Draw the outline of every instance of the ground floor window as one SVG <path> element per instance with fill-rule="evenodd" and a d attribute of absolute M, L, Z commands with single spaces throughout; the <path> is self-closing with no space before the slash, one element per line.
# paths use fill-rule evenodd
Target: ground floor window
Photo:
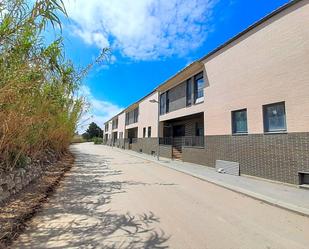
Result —
<path fill-rule="evenodd" d="M 241 109 L 243 110 L 232 111 L 232 133 L 235 134 L 243 134 L 248 132 L 247 125 L 247 109 Z"/>
<path fill-rule="evenodd" d="M 148 129 L 148 137 L 151 137 L 151 126 L 149 126 Z"/>
<path fill-rule="evenodd" d="M 279 132 L 286 131 L 286 122 L 285 103 L 283 102 L 279 102 L 281 103 L 276 103 L 263 106 L 264 127 L 264 131 L 267 132 Z"/>

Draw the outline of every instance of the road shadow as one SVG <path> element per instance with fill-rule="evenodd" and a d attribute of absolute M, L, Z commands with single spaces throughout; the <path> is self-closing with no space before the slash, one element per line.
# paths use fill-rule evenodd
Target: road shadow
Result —
<path fill-rule="evenodd" d="M 108 205 L 112 200 L 115 195 L 126 193 L 126 188 L 133 185 L 138 186 L 142 186 L 149 185 L 149 183 L 130 181 L 117 181 L 108 179 L 111 176 L 117 176 L 123 174 L 122 170 L 117 170 L 110 168 L 108 162 L 114 158 L 78 152 L 75 149 L 76 160 L 75 165 L 63 184 L 50 201 L 37 216 L 34 222 L 30 224 L 27 230 L 11 248 L 93 248 L 116 249 L 163 249 L 168 248 L 168 241 L 170 237 L 159 227 L 160 219 L 151 211 L 139 214 L 121 213 L 109 209 Z M 172 184 L 161 184 L 164 185 L 174 185 Z"/>

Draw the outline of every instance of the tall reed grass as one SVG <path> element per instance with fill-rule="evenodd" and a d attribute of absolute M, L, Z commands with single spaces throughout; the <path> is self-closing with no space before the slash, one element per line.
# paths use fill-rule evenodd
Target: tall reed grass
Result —
<path fill-rule="evenodd" d="M 83 72 L 77 72 L 71 62 L 65 59 L 64 55 L 61 35 L 54 41 L 47 45 L 43 35 L 47 27 L 56 26 L 62 26 L 57 14 L 66 14 L 61 0 L 38 0 L 33 4 L 26 0 L 5 0 L 0 2 L 0 136 L 0 171 L 6 171 L 18 167 L 22 167 L 27 161 L 43 159 L 50 151 L 59 157 L 69 146 L 85 103 L 83 98 L 77 96 Z"/>

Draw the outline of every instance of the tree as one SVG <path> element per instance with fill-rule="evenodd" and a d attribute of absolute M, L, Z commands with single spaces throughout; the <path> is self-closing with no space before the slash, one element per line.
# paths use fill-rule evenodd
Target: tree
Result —
<path fill-rule="evenodd" d="M 86 132 L 87 134 L 88 132 L 89 138 L 90 139 L 91 139 L 95 137 L 103 137 L 103 132 L 102 130 L 96 123 L 92 122 L 93 123 L 90 123 L 88 128 Z"/>

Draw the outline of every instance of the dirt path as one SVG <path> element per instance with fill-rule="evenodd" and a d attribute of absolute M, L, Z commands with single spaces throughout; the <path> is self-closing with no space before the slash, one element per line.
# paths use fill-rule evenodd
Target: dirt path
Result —
<path fill-rule="evenodd" d="M 262 248 L 295 249 L 307 249 L 309 244 L 309 218 L 305 217 L 271 206 L 181 173 L 101 145 L 97 146 L 88 143 L 75 145 L 72 148 L 77 157 L 75 166 L 71 171 L 61 187 L 39 215 L 35 218 L 25 233 L 21 235 L 12 248 L 93 248 L 116 249 L 161 249 L 165 248 L 186 249 L 258 249 Z"/>

